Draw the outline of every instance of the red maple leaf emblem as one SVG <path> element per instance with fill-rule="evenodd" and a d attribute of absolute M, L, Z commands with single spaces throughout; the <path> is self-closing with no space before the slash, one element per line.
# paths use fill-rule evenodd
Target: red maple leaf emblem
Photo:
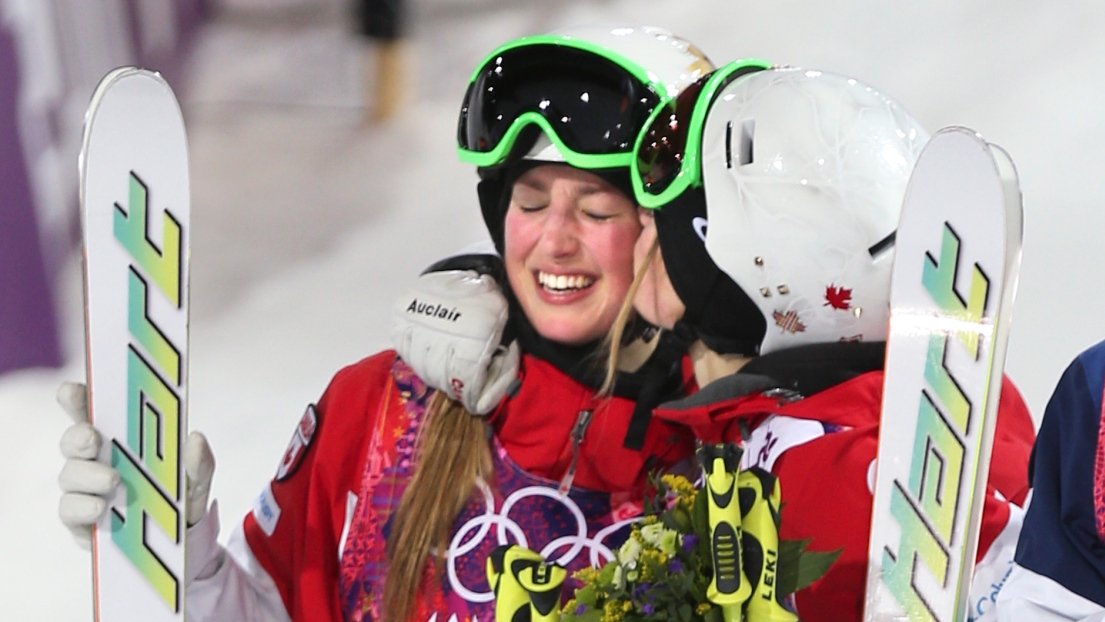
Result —
<path fill-rule="evenodd" d="M 852 297 L 852 289 L 831 285 L 826 288 L 825 299 L 826 301 L 823 306 L 830 306 L 835 309 L 842 310 L 849 310 Z"/>

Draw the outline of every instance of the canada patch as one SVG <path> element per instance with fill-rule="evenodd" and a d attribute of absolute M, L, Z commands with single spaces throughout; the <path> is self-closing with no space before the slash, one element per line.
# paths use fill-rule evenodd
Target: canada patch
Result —
<path fill-rule="evenodd" d="M 291 476 L 296 471 L 308 449 L 317 429 L 317 415 L 315 407 L 312 403 L 306 409 L 294 433 L 284 454 L 275 477 L 275 481 L 281 481 Z"/>

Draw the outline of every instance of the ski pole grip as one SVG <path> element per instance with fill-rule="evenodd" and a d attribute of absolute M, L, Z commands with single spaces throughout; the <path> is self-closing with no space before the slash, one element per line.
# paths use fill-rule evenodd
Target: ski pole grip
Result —
<path fill-rule="evenodd" d="M 705 474 L 704 491 L 707 495 L 711 553 L 713 564 L 713 577 L 707 589 L 707 599 L 724 609 L 738 607 L 751 596 L 751 588 L 742 568 L 742 536 L 741 513 L 737 486 L 739 466 L 742 450 L 735 444 L 702 445 L 696 452 Z"/>
<path fill-rule="evenodd" d="M 754 467 L 740 473 L 738 477 L 739 496 L 741 500 L 743 535 L 742 541 L 746 573 L 755 584 L 746 606 L 746 622 L 797 622 L 798 617 L 781 605 L 776 589 L 779 555 L 779 516 L 780 486 L 777 478 L 759 467 Z"/>
<path fill-rule="evenodd" d="M 517 545 L 502 545 L 493 550 L 486 561 L 486 570 L 488 581 L 495 595 L 495 622 L 511 622 L 517 620 L 529 620 L 533 622 L 556 622 L 559 618 L 559 608 L 562 586 L 568 575 L 566 568 L 554 563 L 548 562 L 538 553 Z"/>

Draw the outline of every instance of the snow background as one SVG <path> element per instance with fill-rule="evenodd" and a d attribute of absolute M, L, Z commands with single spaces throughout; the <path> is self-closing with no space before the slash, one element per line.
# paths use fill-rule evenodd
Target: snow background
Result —
<path fill-rule="evenodd" d="M 193 183 L 192 313 L 190 427 L 207 433 L 218 460 L 213 495 L 220 499 L 225 537 L 273 472 L 305 404 L 316 399 L 336 369 L 385 347 L 389 305 L 420 268 L 483 237 L 471 169 L 456 160 L 453 145 L 456 108 L 474 64 L 496 45 L 518 36 L 585 22 L 650 23 L 666 27 L 693 40 L 718 63 L 745 55 L 854 75 L 890 93 L 932 130 L 951 124 L 970 126 L 1007 149 L 1018 164 L 1026 206 L 1024 260 L 1007 367 L 1038 418 L 1060 373 L 1073 355 L 1105 336 L 1101 313 L 1105 289 L 1098 276 L 1105 265 L 1105 249 L 1100 240 L 1105 96 L 1101 83 L 1105 5 L 1087 0 L 1046 5 L 1024 0 L 893 2 L 874 0 L 823 2 L 728 0 L 417 0 L 411 43 L 411 98 L 401 117 L 383 128 L 361 125 L 364 86 L 363 43 L 350 31 L 341 0 L 222 0 L 218 13 L 197 35 L 180 95 L 189 129 Z M 89 554 L 77 548 L 56 517 L 59 437 L 68 423 L 52 397 L 60 380 L 84 378 L 79 266 L 74 255 L 59 286 L 68 365 L 62 370 L 30 371 L 0 376 L 0 610 L 4 620 L 86 620 L 92 617 Z"/>

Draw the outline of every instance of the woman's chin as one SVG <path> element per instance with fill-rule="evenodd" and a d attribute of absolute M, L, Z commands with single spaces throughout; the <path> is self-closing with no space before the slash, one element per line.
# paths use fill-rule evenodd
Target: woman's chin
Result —
<path fill-rule="evenodd" d="M 577 346 L 589 343 L 604 336 L 608 330 L 598 330 L 593 325 L 581 326 L 579 322 L 553 321 L 545 321 L 541 322 L 534 322 L 534 329 L 544 338 L 564 345 Z"/>

